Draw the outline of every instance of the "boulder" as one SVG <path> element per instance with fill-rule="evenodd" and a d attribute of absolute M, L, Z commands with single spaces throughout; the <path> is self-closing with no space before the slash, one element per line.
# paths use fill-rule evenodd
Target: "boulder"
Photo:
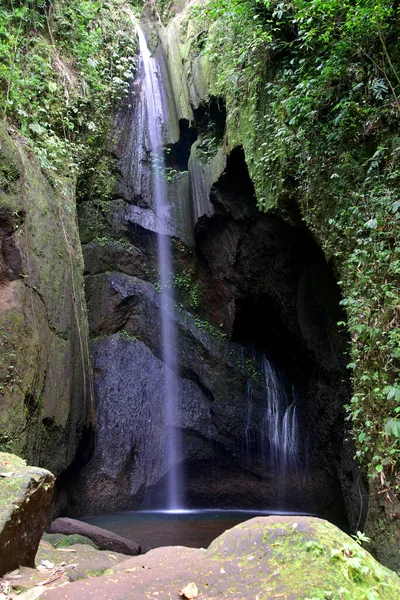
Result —
<path fill-rule="evenodd" d="M 52 500 L 55 477 L 49 471 L 36 467 L 27 467 L 25 461 L 12 454 L 0 452 L 0 576 L 21 566 L 33 567 L 38 546 L 46 524 L 46 514 Z"/>
<path fill-rule="evenodd" d="M 281 598 L 286 600 L 339 598 L 345 600 L 368 599 L 399 600 L 400 580 L 396 574 L 378 563 L 370 554 L 336 526 L 317 518 L 272 516 L 254 518 L 227 531 L 214 541 L 207 550 L 179 547 L 157 548 L 142 556 L 135 557 L 118 564 L 104 575 L 75 582 L 63 587 L 45 592 L 42 597 L 46 600 L 92 600 L 135 600 L 139 598 L 178 599 L 179 590 L 183 590 L 193 582 L 198 589 L 198 598 L 210 600 L 240 600 Z"/>
<path fill-rule="evenodd" d="M 127 561 L 127 556 L 113 552 L 100 551 L 85 543 L 78 543 L 72 544 L 67 548 L 54 547 L 42 539 L 36 555 L 36 568 L 22 567 L 4 576 L 3 581 L 8 592 L 7 600 L 17 597 L 26 600 L 33 600 L 42 594 L 51 587 L 58 586 L 85 578 L 98 576 L 108 569 L 115 566 L 120 562 Z M 0 592 L 0 600 L 4 599 Z"/>
<path fill-rule="evenodd" d="M 77 534 L 83 536 L 92 540 L 100 550 L 109 550 L 127 555 L 134 556 L 140 553 L 141 549 L 136 543 L 128 539 L 106 530 L 86 523 L 81 521 L 69 518 L 58 518 L 52 522 L 49 528 L 49 533 L 60 533 L 66 535 L 73 535 Z"/>

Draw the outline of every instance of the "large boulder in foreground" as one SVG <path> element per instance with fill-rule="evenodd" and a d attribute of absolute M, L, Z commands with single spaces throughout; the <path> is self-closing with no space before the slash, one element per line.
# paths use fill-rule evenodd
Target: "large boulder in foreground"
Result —
<path fill-rule="evenodd" d="M 318 518 L 271 516 L 252 519 L 227 531 L 214 541 L 207 550 L 178 547 L 159 548 L 116 565 L 110 574 L 75 582 L 63 587 L 45 592 L 42 597 L 46 600 L 122 600 L 152 598 L 159 600 L 179 599 L 179 592 L 192 582 L 198 587 L 198 600 L 240 600 L 280 598 L 284 600 L 324 600 L 330 598 L 334 600 L 400 600 L 400 578 L 394 573 L 381 565 L 352 539 L 332 524 Z"/>
<path fill-rule="evenodd" d="M 49 533 L 58 533 L 66 535 L 73 535 L 77 534 L 88 538 L 93 541 L 100 550 L 109 550 L 131 556 L 135 556 L 140 553 L 141 548 L 135 542 L 109 531 L 86 523 L 81 521 L 69 518 L 58 518 L 52 522 L 49 528 Z"/>
<path fill-rule="evenodd" d="M 48 471 L 40 468 L 26 466 L 25 461 L 12 454 L 0 452 L 0 576 L 20 566 L 26 566 L 33 567 L 38 546 L 46 524 L 46 514 L 52 500 L 55 477 Z"/>

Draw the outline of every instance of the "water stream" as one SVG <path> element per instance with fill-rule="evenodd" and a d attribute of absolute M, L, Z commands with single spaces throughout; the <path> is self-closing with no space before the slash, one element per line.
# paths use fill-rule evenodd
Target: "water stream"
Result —
<path fill-rule="evenodd" d="M 166 428 L 165 453 L 167 464 L 167 480 L 165 494 L 165 507 L 170 510 L 177 510 L 183 507 L 182 488 L 182 476 L 179 460 L 181 439 L 177 422 L 178 417 L 177 408 L 179 393 L 177 378 L 172 370 L 177 368 L 177 345 L 174 321 L 174 305 L 172 255 L 169 236 L 165 234 L 170 216 L 163 149 L 163 127 L 165 120 L 163 101 L 162 77 L 156 61 L 151 55 L 143 32 L 139 27 L 137 31 L 139 43 L 139 71 L 147 112 L 147 127 L 149 147 L 151 154 L 152 174 L 153 206 L 159 225 L 157 236 L 161 321 L 161 334 L 162 358 L 166 368 L 164 372 L 165 418 Z"/>
<path fill-rule="evenodd" d="M 166 432 L 165 441 L 165 460 L 164 465 L 166 474 L 165 499 L 164 509 L 176 511 L 185 507 L 183 495 L 184 484 L 181 466 L 181 434 L 178 426 L 179 420 L 178 401 L 179 395 L 177 371 L 178 367 L 174 307 L 172 255 L 169 232 L 173 217 L 168 199 L 168 191 L 163 148 L 163 133 L 167 126 L 167 113 L 162 73 L 156 60 L 149 51 L 144 33 L 138 28 L 139 51 L 139 75 L 143 113 L 143 124 L 144 132 L 137 136 L 138 144 L 145 144 L 151 159 L 152 208 L 157 222 L 158 258 L 161 318 L 161 338 L 162 360 L 166 366 L 163 384 Z M 296 466 L 298 449 L 295 397 L 287 391 L 276 369 L 264 358 L 262 368 L 265 385 L 265 409 L 261 432 L 258 436 L 258 455 L 280 475 L 284 475 Z M 244 456 L 251 462 L 251 449 L 255 444 L 250 435 L 253 414 L 251 382 L 249 378 L 247 394 L 248 406 L 245 425 Z"/>
<path fill-rule="evenodd" d="M 277 472 L 284 475 L 287 470 L 296 468 L 298 461 L 298 438 L 294 390 L 292 386 L 291 398 L 287 392 L 284 385 L 276 369 L 266 358 L 264 358 L 263 365 L 267 398 L 267 409 L 265 413 L 263 430 L 265 438 L 262 446 L 268 447 L 270 460 Z"/>

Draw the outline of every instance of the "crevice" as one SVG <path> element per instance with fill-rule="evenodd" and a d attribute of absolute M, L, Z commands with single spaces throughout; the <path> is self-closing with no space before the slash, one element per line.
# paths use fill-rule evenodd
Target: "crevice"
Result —
<path fill-rule="evenodd" d="M 190 155 L 191 147 L 198 137 L 197 129 L 194 127 L 190 127 L 188 119 L 180 119 L 179 122 L 180 135 L 179 140 L 175 143 L 164 146 L 164 153 L 165 167 L 176 171 L 183 172 L 188 170 L 188 163 Z"/>

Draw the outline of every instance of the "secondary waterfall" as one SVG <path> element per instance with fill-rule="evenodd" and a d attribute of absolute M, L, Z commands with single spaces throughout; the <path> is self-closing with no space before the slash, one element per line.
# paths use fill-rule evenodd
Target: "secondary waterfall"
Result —
<path fill-rule="evenodd" d="M 267 409 L 265 413 L 263 430 L 265 438 L 263 446 L 269 449 L 268 453 L 273 466 L 280 472 L 284 472 L 289 468 L 293 468 L 297 467 L 298 450 L 298 438 L 294 389 L 292 386 L 291 399 L 287 393 L 279 375 L 271 363 L 264 357 L 263 366 L 267 397 Z"/>
<path fill-rule="evenodd" d="M 166 366 L 164 378 L 165 415 L 166 431 L 165 450 L 167 465 L 166 508 L 173 511 L 182 507 L 182 477 L 179 462 L 180 436 L 177 424 L 177 405 L 179 394 L 177 379 L 172 370 L 177 367 L 177 355 L 176 334 L 174 322 L 174 303 L 172 257 L 169 237 L 165 234 L 169 218 L 169 210 L 163 146 L 163 137 L 162 132 L 165 119 L 162 99 L 163 95 L 161 74 L 156 61 L 151 55 L 143 32 L 137 28 L 139 44 L 139 70 L 143 92 L 147 110 L 147 127 L 152 168 L 153 209 L 156 215 L 159 226 L 157 236 L 160 298 L 162 359 Z"/>

